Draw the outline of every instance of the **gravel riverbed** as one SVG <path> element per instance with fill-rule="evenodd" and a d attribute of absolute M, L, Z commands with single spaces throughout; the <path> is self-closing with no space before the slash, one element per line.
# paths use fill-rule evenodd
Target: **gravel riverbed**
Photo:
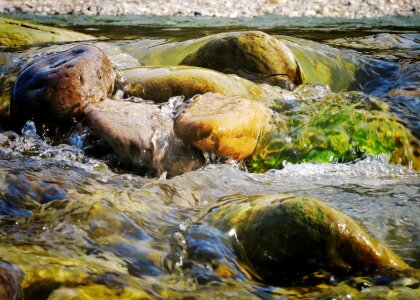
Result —
<path fill-rule="evenodd" d="M 230 0 L 225 1 L 217 0 L 126 0 L 122 1 L 102 0 L 0 0 L 0 13 L 22 12 L 27 13 L 33 13 L 45 15 L 58 14 L 109 15 L 152 15 L 185 16 L 199 15 L 208 16 L 239 17 L 250 17 L 267 14 L 275 14 L 293 17 L 308 16 L 333 17 L 356 18 L 402 15 L 410 16 L 419 14 L 420 8 L 420 0 L 338 0 L 334 1 L 326 0 L 314 0 L 310 1 L 304 0 Z"/>

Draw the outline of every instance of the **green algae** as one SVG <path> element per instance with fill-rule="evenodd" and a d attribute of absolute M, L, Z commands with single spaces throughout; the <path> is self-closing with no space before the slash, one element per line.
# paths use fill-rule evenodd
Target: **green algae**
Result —
<path fill-rule="evenodd" d="M 97 39 L 93 36 L 84 34 L 69 30 L 49 26 L 41 25 L 29 22 L 0 17 L 0 25 L 2 29 L 0 32 L 0 45 L 11 47 L 25 46 L 42 43 L 58 43 L 76 41 L 83 41 Z"/>
<path fill-rule="evenodd" d="M 355 92 L 336 94 L 328 94 L 319 99 L 306 99 L 299 103 L 299 107 L 288 111 L 282 111 L 282 102 L 272 108 L 281 112 L 284 116 L 286 126 L 270 133 L 263 137 L 256 150 L 250 162 L 253 170 L 259 172 L 274 168 L 281 168 L 284 162 L 298 163 L 305 162 L 350 162 L 364 157 L 368 154 L 377 155 L 386 155 L 383 157 L 391 162 L 409 166 L 415 169 L 419 169 L 418 141 L 399 119 L 391 114 L 387 105 L 382 102 Z"/>
<path fill-rule="evenodd" d="M 270 195 L 266 196 L 241 197 L 239 201 L 232 201 L 227 198 L 210 209 L 206 215 L 205 220 L 217 228 L 229 233 L 242 261 L 249 262 L 258 275 L 268 281 L 280 281 L 307 273 L 322 269 L 337 272 L 361 272 L 371 273 L 380 270 L 405 270 L 409 268 L 394 252 L 368 235 L 364 229 L 349 217 L 318 200 L 308 197 L 288 195 Z"/>

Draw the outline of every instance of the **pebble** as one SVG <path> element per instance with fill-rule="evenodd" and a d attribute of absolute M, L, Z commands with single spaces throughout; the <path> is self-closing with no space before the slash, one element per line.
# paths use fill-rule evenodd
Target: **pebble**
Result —
<path fill-rule="evenodd" d="M 104 0 L 1 0 L 0 5 L 0 13 L 10 13 L 17 12 L 34 13 L 44 15 L 64 14 L 87 15 L 148 15 L 171 16 L 205 16 L 228 17 L 252 17 L 267 14 L 274 14 L 295 17 L 307 16 L 357 18 L 397 15 L 415 16 L 420 9 L 420 1 L 416 0 L 338 0 L 334 1 L 326 0 L 314 0 L 310 1 L 302 0 L 222 0 L 192 0 L 188 1 L 170 0 L 126 0 L 122 1 Z"/>

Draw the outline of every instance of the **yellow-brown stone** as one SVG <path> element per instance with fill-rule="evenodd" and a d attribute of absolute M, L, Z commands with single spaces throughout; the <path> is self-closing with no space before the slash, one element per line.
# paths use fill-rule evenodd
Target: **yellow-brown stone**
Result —
<path fill-rule="evenodd" d="M 208 93 L 203 95 L 197 96 L 187 105 L 181 111 L 175 122 L 175 132 L 185 143 L 190 144 L 205 152 L 209 152 L 226 157 L 242 160 L 246 158 L 252 154 L 256 146 L 258 138 L 268 129 L 271 116 L 270 110 L 260 103 L 254 102 L 238 96 L 226 96 L 214 93 Z"/>

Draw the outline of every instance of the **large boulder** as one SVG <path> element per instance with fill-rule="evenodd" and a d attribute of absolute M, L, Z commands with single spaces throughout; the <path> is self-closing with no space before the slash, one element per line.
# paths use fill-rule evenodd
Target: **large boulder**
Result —
<path fill-rule="evenodd" d="M 11 117 L 13 122 L 19 125 L 29 119 L 44 121 L 70 120 L 82 113 L 85 106 L 103 100 L 112 93 L 115 76 L 115 72 L 109 60 L 101 50 L 91 45 L 80 45 L 60 53 L 53 54 L 30 65 L 20 74 L 15 84 L 11 106 Z"/>
<path fill-rule="evenodd" d="M 271 112 L 267 107 L 260 103 L 237 96 L 225 96 L 220 94 L 210 93 L 194 97 L 189 104 L 181 108 L 175 122 L 175 133 L 186 143 L 192 145 L 205 152 L 210 152 L 222 156 L 241 160 L 251 155 L 254 151 L 259 137 L 263 135 L 269 129 L 271 118 Z"/>
<path fill-rule="evenodd" d="M 106 100 L 91 106 L 86 110 L 86 119 L 93 132 L 104 140 L 110 145 L 121 160 L 141 170 L 149 171 L 155 175 L 161 175 L 164 171 L 170 176 L 178 175 L 201 167 L 204 163 L 202 155 L 195 150 L 184 144 L 174 133 L 172 116 L 165 115 L 158 105 L 125 101 Z"/>
<path fill-rule="evenodd" d="M 387 272 L 391 270 L 405 270 L 410 267 L 387 247 L 370 236 L 364 229 L 348 216 L 332 208 L 318 200 L 307 197 L 288 195 L 269 195 L 265 196 L 242 197 L 238 196 L 218 201 L 216 205 L 209 209 L 210 213 L 201 221 L 213 226 L 229 234 L 232 240 L 233 247 L 236 249 L 241 261 L 251 263 L 251 267 L 265 280 L 272 281 L 281 281 L 285 278 L 294 278 L 320 270 L 324 270 L 341 274 L 374 274 L 378 272 Z"/>
<path fill-rule="evenodd" d="M 123 70 L 127 85 L 127 96 L 134 96 L 139 97 L 157 102 L 166 102 L 170 97 L 184 95 L 187 99 L 199 94 L 204 94 L 208 92 L 218 93 L 230 96 L 239 96 L 260 102 L 269 104 L 275 99 L 282 99 L 284 96 L 284 91 L 266 84 L 257 84 L 253 82 L 234 75 L 228 75 L 215 71 L 202 68 L 179 66 L 171 67 L 142 67 Z"/>
<path fill-rule="evenodd" d="M 0 17 L 0 45 L 12 47 L 20 46 L 24 46 L 41 43 L 58 43 L 76 41 L 94 40 L 97 39 L 93 36 L 80 33 L 69 30 L 57 28 L 49 26 L 41 25 L 30 22 Z"/>
<path fill-rule="evenodd" d="M 195 52 L 188 55 L 179 64 L 203 67 L 226 73 L 232 73 L 248 79 L 259 82 L 264 82 L 284 87 L 288 86 L 287 82 L 292 82 L 297 85 L 303 83 L 304 79 L 299 66 L 292 52 L 287 46 L 277 39 L 269 35 L 259 31 L 235 33 L 213 39 L 207 43 Z"/>

